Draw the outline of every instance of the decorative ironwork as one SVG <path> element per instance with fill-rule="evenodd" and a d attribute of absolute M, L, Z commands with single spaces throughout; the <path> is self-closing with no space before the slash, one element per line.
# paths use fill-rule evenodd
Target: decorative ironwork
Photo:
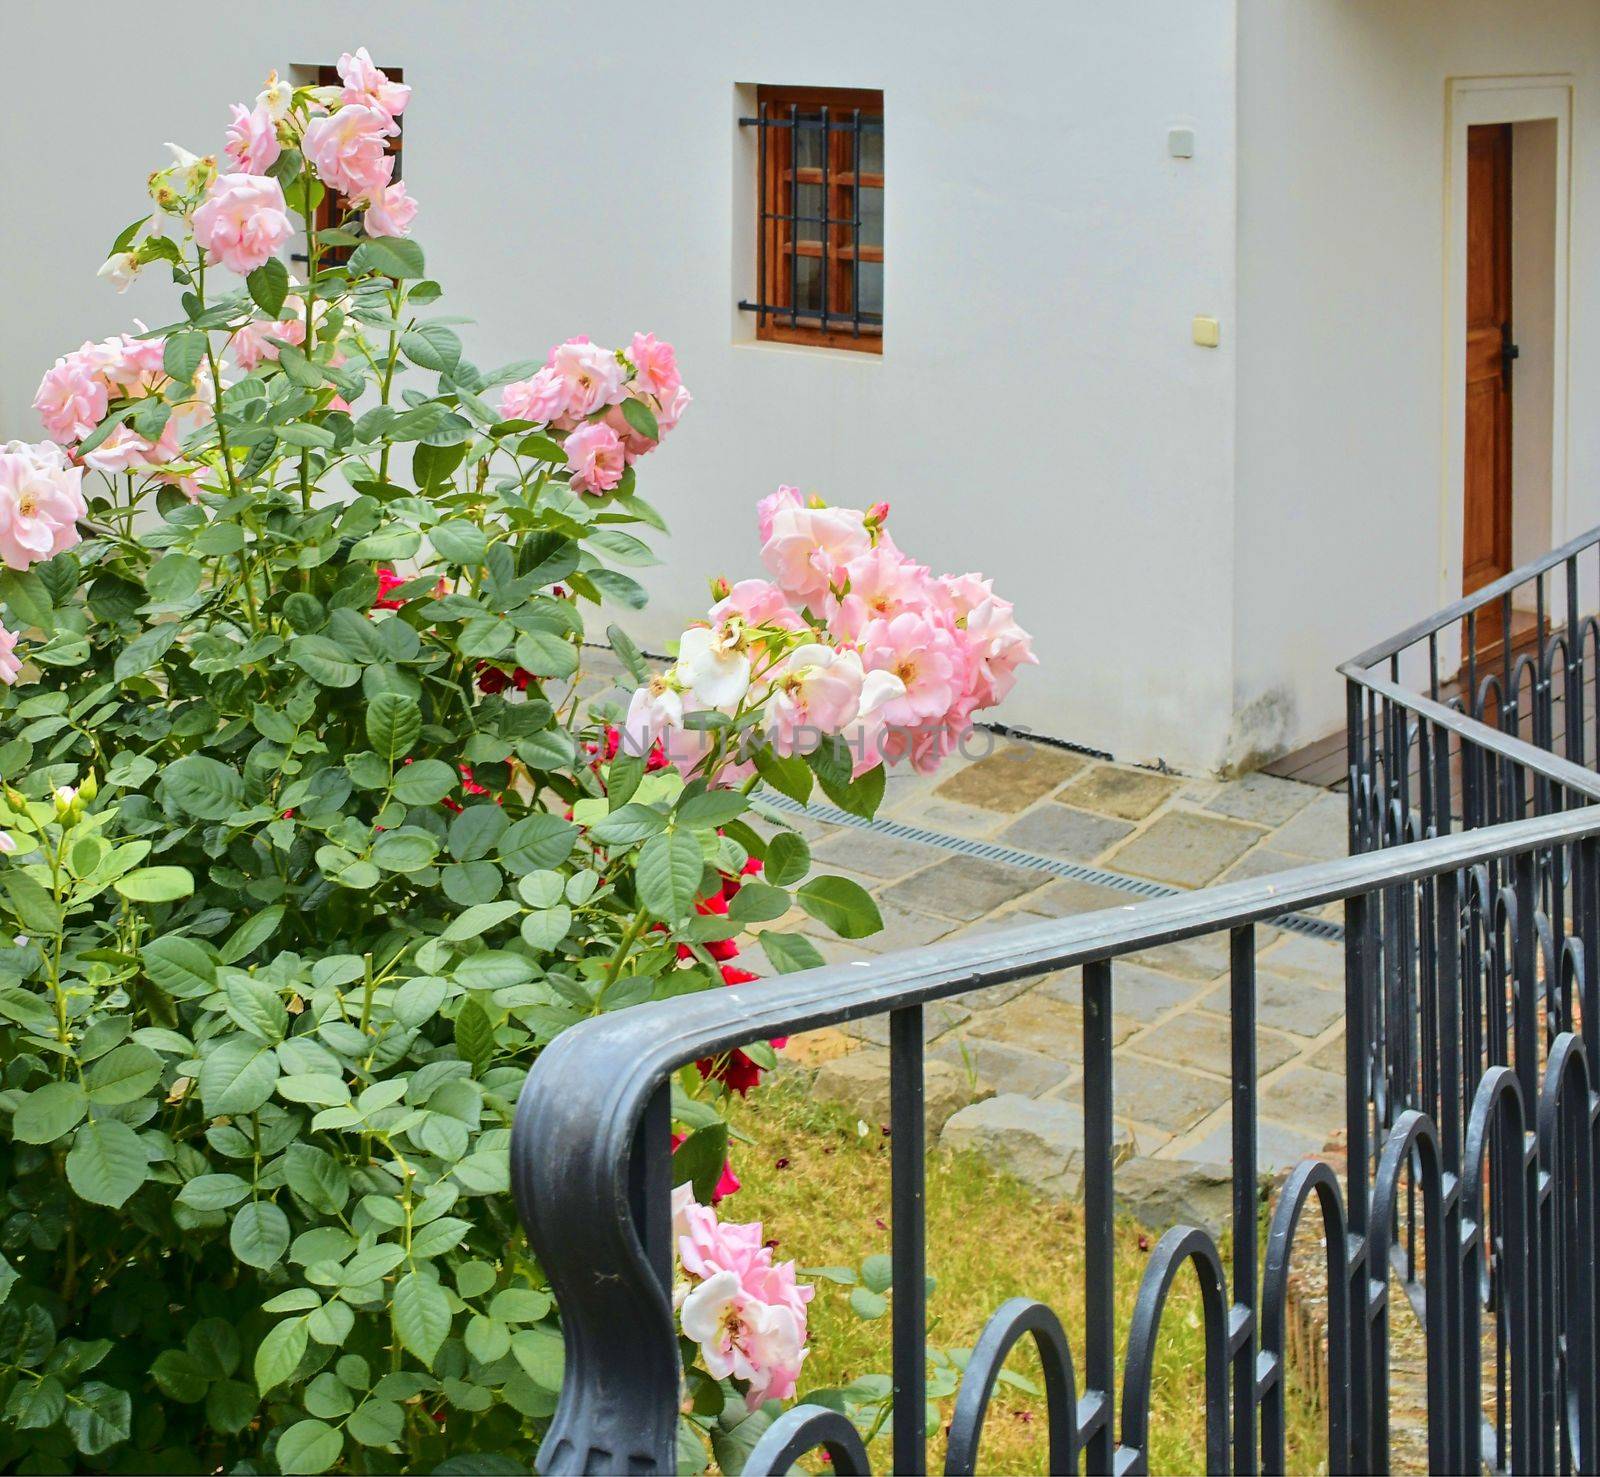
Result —
<path fill-rule="evenodd" d="M 1592 947 L 1549 954 L 1527 896 L 1547 885 L 1545 917 L 1566 917 L 1572 943 L 1600 932 L 1600 812 L 1581 809 L 1430 837 L 1267 878 L 770 980 L 757 992 L 715 991 L 598 1017 L 562 1035 L 538 1060 L 520 1098 L 511 1148 L 517 1205 L 562 1308 L 569 1357 L 561 1399 L 539 1461 L 545 1472 L 674 1471 L 681 1370 L 671 1300 L 669 1081 L 679 1065 L 750 1041 L 888 1013 L 891 1019 L 894 1470 L 925 1472 L 922 1377 L 924 1366 L 922 1009 L 933 1000 L 1081 964 L 1085 1060 L 1086 1334 L 1081 1382 L 1060 1323 L 1040 1304 L 1018 1299 L 1000 1308 L 974 1350 L 957 1397 L 946 1470 L 970 1472 L 998 1366 L 1017 1339 L 1032 1335 L 1044 1358 L 1051 1470 L 1134 1473 L 1147 1469 L 1151 1373 L 1168 1289 L 1190 1267 L 1199 1275 L 1204 1323 L 1208 1469 L 1282 1471 L 1288 1251 L 1305 1210 L 1316 1206 L 1329 1265 L 1330 1472 L 1386 1468 L 1389 1275 L 1398 1236 L 1422 1234 L 1424 1257 L 1406 1265 L 1426 1287 L 1430 1458 L 1436 1470 L 1474 1470 L 1486 1443 L 1480 1395 L 1480 1292 L 1488 1284 L 1509 1355 L 1510 1386 L 1487 1436 L 1496 1464 L 1520 1470 L 1595 1470 L 1595 1136 L 1600 1104 L 1590 1077 L 1600 1019 Z M 1257 1200 L 1254 927 L 1277 915 L 1341 901 L 1346 907 L 1349 1184 L 1318 1160 L 1300 1166 L 1279 1192 L 1260 1273 L 1254 1236 L 1235 1236 L 1230 1269 L 1207 1232 L 1174 1226 L 1150 1253 L 1119 1379 L 1113 1340 L 1113 1025 L 1117 958 L 1219 931 L 1231 939 L 1235 1223 L 1253 1224 Z M 1439 1014 L 1426 1036 L 1438 1117 L 1413 1106 L 1378 1118 L 1364 1093 L 1371 1029 L 1396 1026 L 1394 950 L 1423 959 Z M 777 1421 L 750 1456 L 747 1473 L 785 1471 L 803 1452 L 823 1446 L 837 1471 L 866 1471 L 860 1440 L 834 1412 L 802 1405 Z M 1466 1050 L 1464 1002 L 1482 998 L 1482 941 L 1508 987 L 1505 1009 Z M 1540 991 L 1539 963 L 1555 956 L 1563 972 L 1556 997 Z M 1417 900 L 1411 932 L 1391 936 L 1405 912 L 1385 903 L 1401 893 Z M 1551 997 L 1568 1013 L 1545 1040 L 1540 1017 Z"/>

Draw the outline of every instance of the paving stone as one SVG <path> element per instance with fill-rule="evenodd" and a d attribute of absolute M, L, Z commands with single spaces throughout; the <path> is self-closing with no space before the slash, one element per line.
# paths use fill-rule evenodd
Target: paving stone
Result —
<path fill-rule="evenodd" d="M 1327 988 L 1343 991 L 1345 982 L 1345 954 L 1341 943 L 1311 938 L 1305 935 L 1285 933 L 1281 942 L 1268 952 L 1261 952 L 1260 967 L 1282 976 L 1306 981 Z"/>
<path fill-rule="evenodd" d="M 1273 834 L 1272 844 L 1275 849 L 1312 859 L 1327 860 L 1342 858 L 1348 854 L 1348 820 L 1347 801 L 1344 796 L 1325 793 L 1308 804 Z"/>
<path fill-rule="evenodd" d="M 1111 868 L 1187 888 L 1199 887 L 1215 878 L 1262 838 L 1261 830 L 1231 821 L 1191 811 L 1171 811 L 1157 818 L 1148 828 L 1134 836 L 1107 860 Z"/>
<path fill-rule="evenodd" d="M 780 1062 L 788 1061 L 808 1070 L 813 1070 L 828 1061 L 856 1050 L 858 1044 L 838 1027 L 824 1027 L 789 1036 L 784 1047 L 778 1054 Z"/>
<path fill-rule="evenodd" d="M 1230 968 L 1230 950 L 1228 934 L 1222 933 L 1204 935 L 1140 951 L 1127 956 L 1132 962 L 1144 964 L 1198 981 L 1212 981 Z"/>
<path fill-rule="evenodd" d="M 950 1062 L 1000 1092 L 1035 1097 L 1065 1082 L 1076 1067 L 1037 1052 L 995 1041 L 958 1035 L 940 1042 L 931 1054 L 936 1059 Z"/>
<path fill-rule="evenodd" d="M 1181 788 L 1182 780 L 1143 770 L 1115 765 L 1098 765 L 1071 781 L 1056 797 L 1065 803 L 1128 821 L 1136 821 L 1145 818 Z"/>
<path fill-rule="evenodd" d="M 1271 875 L 1305 866 L 1307 862 L 1305 858 L 1278 852 L 1260 846 L 1249 852 L 1232 868 L 1224 875 L 1223 881 L 1233 882 Z"/>
<path fill-rule="evenodd" d="M 938 913 L 953 919 L 973 922 L 996 908 L 1042 886 L 1048 878 L 1045 873 L 973 857 L 958 856 L 939 863 L 884 890 L 881 898 L 889 903 Z"/>
<path fill-rule="evenodd" d="M 890 1054 L 886 1051 L 873 1050 L 854 1053 L 823 1063 L 812 1084 L 813 1099 L 843 1107 L 870 1124 L 887 1125 L 891 1120 Z M 935 1060 L 924 1062 L 924 1115 L 926 1138 L 931 1145 L 936 1139 L 952 1114 L 993 1092 L 972 1081 L 969 1076 L 950 1063 Z"/>
<path fill-rule="evenodd" d="M 1116 1209 L 1129 1215 L 1150 1229 L 1161 1233 L 1178 1224 L 1197 1226 L 1219 1239 L 1232 1217 L 1232 1175 L 1230 1163 L 1187 1163 L 1136 1156 L 1118 1168 L 1113 1179 Z"/>
<path fill-rule="evenodd" d="M 1092 861 L 1132 831 L 1132 825 L 1050 800 L 1029 811 L 1002 831 L 998 839 L 1003 843 L 1023 850 L 1076 861 Z"/>
<path fill-rule="evenodd" d="M 1344 1125 L 1346 1120 L 1345 1080 L 1343 1075 L 1307 1067 L 1297 1067 L 1262 1089 L 1259 1096 L 1260 1112 L 1267 1117 L 1298 1125 L 1323 1128 L 1325 1138 Z"/>
<path fill-rule="evenodd" d="M 1289 1032 L 1302 1037 L 1316 1037 L 1343 1016 L 1345 1004 L 1343 993 L 1319 988 L 1302 979 L 1291 979 L 1259 968 L 1256 977 L 1256 1009 L 1258 1025 Z M 1215 990 L 1201 1002 L 1203 1008 L 1226 1014 L 1229 1010 L 1229 990 L 1225 985 Z"/>
<path fill-rule="evenodd" d="M 851 828 L 842 833 L 834 835 L 813 851 L 814 861 L 830 868 L 846 867 L 878 881 L 892 881 L 941 859 L 947 853 L 927 844 L 880 834 L 864 828 Z"/>
<path fill-rule="evenodd" d="M 894 810 L 881 812 L 900 822 L 950 834 L 977 839 L 988 839 L 1005 821 L 1005 813 L 942 799 L 936 795 L 920 794 L 911 798 L 905 805 Z"/>
<path fill-rule="evenodd" d="M 1062 1197 L 1080 1196 L 1084 1169 L 1084 1119 L 1081 1110 L 1066 1102 L 1038 1101 L 1010 1092 L 962 1109 L 949 1118 L 941 1136 L 941 1146 L 954 1152 L 974 1151 L 1023 1182 L 1046 1193 Z M 1123 1158 L 1132 1150 L 1132 1138 L 1126 1129 L 1114 1124 L 1112 1138 L 1113 1158 Z"/>
<path fill-rule="evenodd" d="M 1260 773 L 1252 773 L 1222 786 L 1206 807 L 1214 812 L 1269 827 L 1279 826 L 1325 792 L 1316 787 Z"/>
<path fill-rule="evenodd" d="M 786 810 L 783 813 L 784 821 L 781 825 L 752 816 L 751 822 L 758 833 L 767 838 L 785 829 L 793 830 L 802 836 L 810 843 L 817 844 L 844 831 L 852 831 L 860 828 L 845 827 L 813 817 L 805 813 Z"/>
<path fill-rule="evenodd" d="M 1051 792 L 1083 768 L 1086 761 L 1077 755 L 1047 746 L 1027 743 L 1013 743 L 964 767 L 934 787 L 936 795 L 944 799 L 1003 813 L 1017 813 Z"/>
<path fill-rule="evenodd" d="M 1332 1039 L 1317 1049 L 1308 1059 L 1310 1065 L 1321 1070 L 1343 1076 L 1346 1066 L 1346 1037 L 1342 1028 Z"/>
<path fill-rule="evenodd" d="M 955 1001 L 978 1013 L 998 1007 L 1039 985 L 1039 978 L 1034 976 L 979 988 L 951 997 Z"/>
<path fill-rule="evenodd" d="M 1147 1056 L 1227 1077 L 1231 1075 L 1231 1032 L 1228 1018 L 1203 1011 L 1189 1011 L 1176 1016 L 1142 1033 L 1133 1048 Z M 1294 1039 L 1275 1031 L 1259 1029 L 1256 1033 L 1257 1075 L 1263 1075 L 1293 1059 L 1302 1048 Z"/>
<path fill-rule="evenodd" d="M 1194 999 L 1204 986 L 1200 982 L 1180 978 L 1119 959 L 1113 965 L 1113 1022 L 1150 1023 Z M 1037 986 L 1039 993 L 1080 1008 L 1082 999 L 1081 970 L 1075 968 L 1045 977 Z"/>
<path fill-rule="evenodd" d="M 967 1037 L 999 1041 L 1042 1053 L 1057 1060 L 1081 1064 L 1083 1048 L 1083 1014 L 1081 1008 L 1035 991 L 998 1007 L 975 1014 L 967 1029 Z M 1113 1045 L 1119 1044 L 1138 1030 L 1137 1023 L 1129 1019 L 1118 1020 L 1113 1018 Z"/>
<path fill-rule="evenodd" d="M 1329 1135 L 1289 1127 L 1263 1119 L 1257 1125 L 1257 1174 L 1274 1174 L 1293 1167 L 1305 1158 L 1319 1155 Z M 1232 1163 L 1231 1120 L 1225 1112 L 1203 1137 L 1175 1153 L 1172 1159 L 1185 1162 Z"/>
<path fill-rule="evenodd" d="M 1119 1053 L 1114 1059 L 1114 1114 L 1147 1123 L 1171 1133 L 1182 1133 L 1227 1101 L 1230 1087 L 1226 1081 L 1208 1079 L 1166 1064 Z"/>
<path fill-rule="evenodd" d="M 1053 917 L 1071 916 L 1110 908 L 1130 906 L 1143 899 L 1120 889 L 1073 878 L 1055 879 L 1027 898 L 1027 909 Z"/>
<path fill-rule="evenodd" d="M 949 999 L 926 1004 L 923 1011 L 923 1040 L 931 1043 L 967 1021 L 972 1015 L 972 1010 Z M 886 1012 L 866 1017 L 847 1024 L 844 1029 L 860 1039 L 879 1045 L 888 1045 L 890 1029 L 890 1017 Z"/>

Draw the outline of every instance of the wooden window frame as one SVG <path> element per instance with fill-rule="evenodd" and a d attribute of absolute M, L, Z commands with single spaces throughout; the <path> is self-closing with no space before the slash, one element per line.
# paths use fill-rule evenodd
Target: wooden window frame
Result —
<path fill-rule="evenodd" d="M 883 93 L 876 90 L 761 85 L 757 89 L 757 303 L 740 305 L 757 313 L 757 340 L 882 354 L 882 313 L 877 321 L 839 322 L 832 314 L 850 314 L 854 301 L 856 260 L 884 263 L 883 246 L 857 245 L 860 227 L 858 199 L 851 205 L 858 183 L 855 169 L 860 132 L 848 126 L 834 126 L 838 114 L 883 123 Z M 795 130 L 781 122 L 785 113 L 826 108 L 829 123 L 823 168 L 794 168 Z M 821 239 L 792 239 L 795 185 L 825 186 Z M 822 313 L 793 308 L 793 265 L 798 256 L 823 259 Z M 883 189 L 884 173 L 861 173 L 860 187 Z"/>

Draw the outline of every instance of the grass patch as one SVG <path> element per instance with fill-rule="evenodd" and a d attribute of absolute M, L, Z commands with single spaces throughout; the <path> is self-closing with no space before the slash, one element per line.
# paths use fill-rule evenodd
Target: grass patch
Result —
<path fill-rule="evenodd" d="M 970 1348 L 991 1313 L 1009 1296 L 1024 1295 L 1043 1300 L 1058 1314 L 1069 1336 L 1080 1393 L 1083 1385 L 1085 1228 L 1082 1205 L 1044 1199 L 974 1156 L 929 1152 L 926 1177 L 927 1267 L 937 1284 L 929 1302 L 929 1343 L 942 1348 Z M 750 1140 L 736 1147 L 735 1160 L 744 1188 L 721 1208 L 729 1220 L 762 1219 L 781 1259 L 793 1257 L 803 1266 L 857 1265 L 865 1256 L 891 1250 L 889 1142 L 876 1124 L 863 1133 L 854 1118 L 810 1101 L 793 1081 L 773 1081 L 735 1115 L 735 1127 Z M 1187 1271 L 1174 1288 L 1165 1313 L 1152 1397 L 1150 1470 L 1189 1473 L 1204 1470 L 1203 1335 L 1198 1284 Z M 849 1309 L 847 1288 L 819 1280 L 810 1315 L 811 1352 L 801 1381 L 801 1393 L 890 1370 L 890 1317 L 864 1321 Z M 1044 1399 L 1000 1385 L 988 1411 L 980 1453 L 981 1471 L 1010 1473 L 1046 1472 Z M 1129 1221 L 1117 1224 L 1115 1303 L 1119 1360 L 1149 1250 L 1158 1238 Z M 1325 1471 L 1325 1421 L 1290 1385 L 1289 1471 Z M 941 1470 L 953 1398 L 942 1401 L 940 1430 L 929 1442 L 929 1471 Z M 1041 1377 L 1030 1339 L 1014 1349 L 1007 1366 L 1037 1383 Z M 890 1471 L 890 1442 L 881 1436 L 869 1449 L 875 1471 Z"/>

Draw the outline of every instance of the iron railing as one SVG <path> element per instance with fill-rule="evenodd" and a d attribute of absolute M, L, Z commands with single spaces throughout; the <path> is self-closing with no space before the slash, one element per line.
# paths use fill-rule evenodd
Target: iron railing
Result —
<path fill-rule="evenodd" d="M 923 1008 L 950 995 L 1082 965 L 1086 1329 L 1080 1370 L 1058 1318 L 1040 1302 L 1014 1298 L 995 1312 L 971 1354 L 956 1401 L 945 1470 L 975 1471 L 983 1421 L 1001 1363 L 1019 1338 L 1032 1336 L 1043 1363 L 1051 1471 L 1141 1472 L 1148 1464 L 1153 1363 L 1168 1293 L 1187 1266 L 1198 1275 L 1202 1295 L 1207 1469 L 1283 1471 L 1289 1256 L 1303 1212 L 1315 1202 L 1328 1269 L 1328 1470 L 1337 1473 L 1387 1470 L 1389 1270 L 1402 1223 L 1423 1242 L 1409 1269 L 1424 1287 L 1430 1469 L 1476 1472 L 1486 1460 L 1520 1471 L 1596 1470 L 1595 1160 L 1600 1109 L 1589 1066 L 1600 1058 L 1600 1005 L 1593 962 L 1600 944 L 1600 812 L 1579 809 L 1421 839 L 1284 874 L 635 1008 L 590 1020 L 562 1035 L 537 1061 L 519 1103 L 510 1153 L 517 1205 L 560 1304 L 568 1349 L 564 1388 L 538 1462 L 549 1473 L 675 1471 L 681 1376 L 672 1302 L 670 1080 L 677 1067 L 748 1042 L 887 1013 L 891 1060 L 893 1470 L 925 1472 Z M 1174 1226 L 1151 1251 L 1119 1368 L 1114 1333 L 1113 1033 L 1117 958 L 1217 932 L 1229 937 L 1234 1237 L 1229 1270 L 1209 1233 Z M 1348 1182 L 1320 1159 L 1302 1162 L 1277 1194 L 1263 1260 L 1252 1233 L 1258 1201 L 1255 926 L 1278 915 L 1343 901 L 1346 931 Z M 1390 987 L 1384 962 L 1401 954 L 1421 961 L 1436 1007 L 1435 1114 L 1410 1107 L 1375 1136 L 1365 1086 L 1371 1023 L 1394 1024 L 1373 1002 Z M 859 1435 L 837 1412 L 802 1404 L 774 1423 L 747 1460 L 746 1473 L 780 1472 L 820 1445 L 838 1473 L 868 1470 Z M 1496 1376 L 1510 1379 L 1485 1443 L 1480 1294 L 1493 1271 Z M 1567 928 L 1554 973 L 1529 900 L 1539 877 L 1559 896 Z"/>

